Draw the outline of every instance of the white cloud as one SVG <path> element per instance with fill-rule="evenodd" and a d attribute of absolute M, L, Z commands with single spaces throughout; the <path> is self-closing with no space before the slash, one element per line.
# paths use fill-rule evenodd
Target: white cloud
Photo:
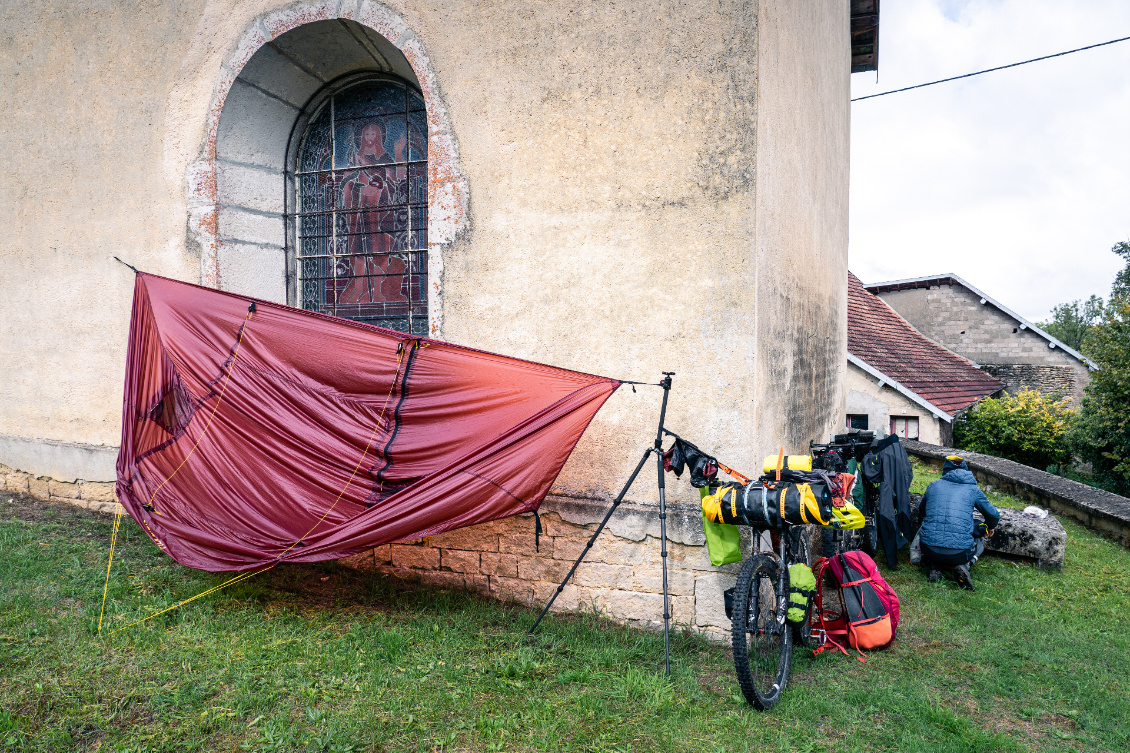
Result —
<path fill-rule="evenodd" d="M 956 273 L 1029 318 L 1042 320 L 1055 304 L 1094 294 L 1105 296 L 1120 262 L 1109 250 L 1114 243 L 1130 239 L 1130 43 L 1126 42 L 967 79 L 852 104 L 850 267 L 863 281 L 872 282 L 946 272 Z M 1124 0 L 1095 0 L 1066 3 L 1043 0 L 906 0 L 882 4 L 879 72 L 852 75 L 853 98 L 1028 59 L 1130 35 L 1130 4 Z"/>

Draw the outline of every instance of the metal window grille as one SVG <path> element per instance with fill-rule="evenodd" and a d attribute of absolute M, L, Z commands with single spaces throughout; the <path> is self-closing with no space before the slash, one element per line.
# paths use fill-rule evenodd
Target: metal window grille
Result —
<path fill-rule="evenodd" d="M 304 308 L 420 335 L 428 335 L 427 278 L 427 126 L 424 102 L 418 93 L 402 82 L 371 79 L 332 93 L 307 125 L 297 156 L 296 264 L 299 305 Z"/>

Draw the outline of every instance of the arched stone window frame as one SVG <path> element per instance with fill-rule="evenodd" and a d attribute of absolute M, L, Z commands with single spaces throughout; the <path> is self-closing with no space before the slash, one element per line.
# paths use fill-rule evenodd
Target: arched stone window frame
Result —
<path fill-rule="evenodd" d="M 390 73 L 361 72 L 346 75 L 330 82 L 315 94 L 301 111 L 290 136 L 286 158 L 285 191 L 287 297 L 288 304 L 305 309 L 300 268 L 302 256 L 300 252 L 301 232 L 300 162 L 310 126 L 323 112 L 330 100 L 355 88 L 373 83 L 390 83 L 408 90 L 423 100 L 422 90 L 409 81 Z M 410 265 L 409 288 L 412 284 L 412 277 L 426 281 L 429 275 L 429 268 L 412 270 Z M 419 249 L 411 243 L 404 253 L 411 258 L 418 249 L 427 258 L 428 248 Z M 425 315 L 431 324 L 429 300 L 425 286 L 424 295 Z M 416 334 L 430 334 L 430 325 L 422 333 L 418 321 L 410 329 Z M 419 310 L 410 303 L 408 310 L 408 321 Z M 343 312 L 336 312 L 340 317 L 359 318 Z M 349 168 L 337 168 L 334 172 L 343 173 L 350 172 Z M 407 207 L 407 216 L 411 219 L 417 214 Z M 428 227 L 422 227 L 423 237 L 427 237 Z M 422 161 L 428 163 L 426 151 Z M 330 139 L 337 138 L 332 132 Z M 332 217 L 338 212 L 330 212 Z"/>
<path fill-rule="evenodd" d="M 413 70 L 426 105 L 428 128 L 428 283 L 429 335 L 442 338 L 442 286 L 444 253 L 469 226 L 469 189 L 460 164 L 458 143 L 440 93 L 438 78 L 423 43 L 400 15 L 375 0 L 361 0 L 357 3 L 299 2 L 263 13 L 251 20 L 238 42 L 223 56 L 205 118 L 203 143 L 196 157 L 189 160 L 185 173 L 188 216 L 186 245 L 199 253 L 202 285 L 224 290 L 235 289 L 224 281 L 219 265 L 220 237 L 216 145 L 223 106 L 240 71 L 265 44 L 302 25 L 318 21 L 338 19 L 353 21 L 375 32 L 399 50 Z M 167 153 L 176 154 L 176 142 L 167 145 Z M 203 46 L 198 54 L 205 54 L 209 46 Z M 202 28 L 201 39 L 208 37 Z"/>

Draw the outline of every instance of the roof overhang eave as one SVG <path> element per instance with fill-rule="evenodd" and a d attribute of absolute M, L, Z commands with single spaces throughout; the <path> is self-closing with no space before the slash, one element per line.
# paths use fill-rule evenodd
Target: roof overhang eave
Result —
<path fill-rule="evenodd" d="M 892 378 L 881 372 L 849 352 L 847 356 L 849 362 L 880 381 L 881 385 L 888 385 L 908 399 L 929 411 L 933 417 L 952 423 L 954 416 L 938 407 Z"/>

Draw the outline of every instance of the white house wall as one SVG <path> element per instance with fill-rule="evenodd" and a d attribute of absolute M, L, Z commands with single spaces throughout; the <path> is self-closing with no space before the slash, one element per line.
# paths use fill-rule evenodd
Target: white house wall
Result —
<path fill-rule="evenodd" d="M 868 415 L 868 428 L 885 435 L 890 433 L 890 416 L 913 416 L 919 419 L 920 441 L 938 445 L 942 444 L 943 420 L 935 418 L 920 406 L 889 386 L 878 387 L 878 379 L 852 364 L 847 364 L 845 414 Z M 846 419 L 841 415 L 841 423 L 846 426 Z"/>

